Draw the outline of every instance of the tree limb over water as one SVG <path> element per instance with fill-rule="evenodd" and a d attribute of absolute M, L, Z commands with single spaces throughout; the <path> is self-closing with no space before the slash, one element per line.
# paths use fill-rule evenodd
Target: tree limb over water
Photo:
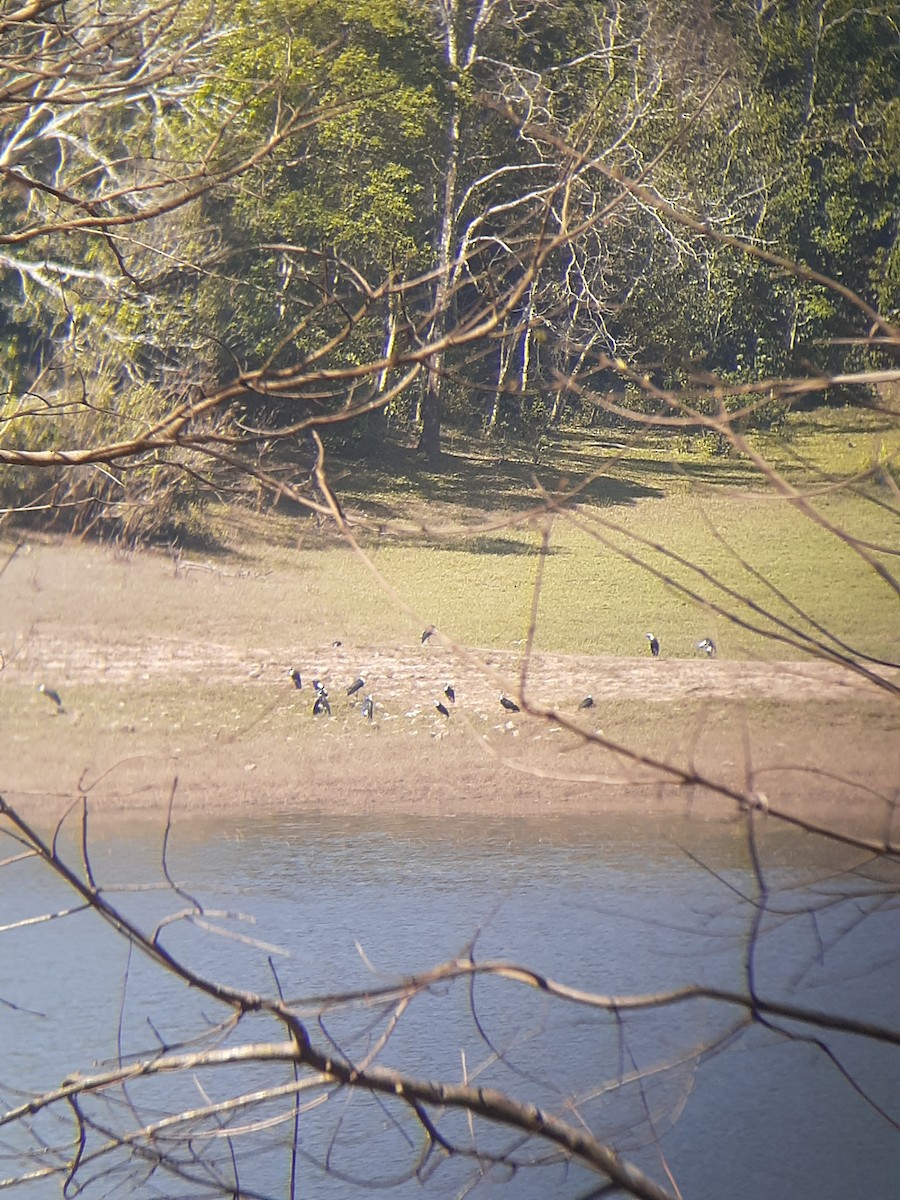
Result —
<path fill-rule="evenodd" d="M 819 618 L 814 602 L 765 574 L 723 527 L 711 531 L 726 557 L 713 568 L 666 535 L 646 536 L 587 500 L 591 487 L 654 455 L 678 474 L 677 438 L 697 439 L 722 466 L 739 462 L 767 503 L 791 509 L 896 601 L 897 433 L 896 152 L 884 6 L 850 10 L 821 28 L 813 63 L 802 34 L 769 29 L 756 9 L 733 13 L 741 36 L 713 14 L 677 18 L 662 5 L 592 6 L 576 37 L 563 4 L 374 5 L 368 16 L 344 4 L 203 6 L 172 0 L 151 6 L 47 1 L 0 15 L 2 285 L 7 377 L 0 403 L 2 519 L 56 518 L 61 527 L 133 542 L 169 539 L 176 563 L 189 505 L 212 496 L 296 505 L 350 549 L 386 601 L 504 698 L 513 727 L 563 734 L 622 773 L 705 796 L 741 831 L 753 894 L 716 880 L 741 917 L 742 980 L 730 988 L 684 982 L 632 995 L 574 987 L 526 964 L 463 955 L 387 983 L 285 999 L 269 944 L 239 935 L 270 964 L 269 992 L 207 977 L 171 948 L 182 925 L 220 932 L 231 921 L 176 882 L 166 863 L 176 784 L 162 841 L 162 887 L 177 908 L 144 927 L 110 899 L 90 836 L 88 776 L 78 779 L 76 854 L 66 853 L 71 812 L 48 839 L 16 806 L 0 800 L 0 827 L 14 848 L 0 870 L 35 866 L 78 897 L 0 926 L 8 940 L 93 917 L 124 946 L 123 998 L 136 956 L 184 1003 L 199 995 L 224 1016 L 197 1011 L 195 1027 L 171 1045 L 149 1013 L 150 1043 L 126 1044 L 120 1018 L 118 1059 L 106 1069 L 74 1069 L 56 1086 L 21 1097 L 14 1079 L 0 1082 L 11 1190 L 55 1179 L 67 1193 L 90 1187 L 188 1186 L 206 1195 L 257 1195 L 240 1182 L 244 1168 L 274 1143 L 300 1195 L 295 1164 L 307 1153 L 325 1174 L 380 1185 L 354 1130 L 349 1097 L 365 1102 L 396 1138 L 394 1184 L 449 1169 L 457 1193 L 500 1167 L 506 1176 L 572 1162 L 597 1177 L 592 1191 L 661 1199 L 681 1196 L 660 1144 L 692 1085 L 680 1079 L 752 1030 L 813 1049 L 895 1134 L 899 1120 L 846 1049 L 848 1043 L 900 1047 L 898 1026 L 796 1001 L 762 987 L 759 966 L 780 924 L 806 920 L 821 944 L 823 916 L 840 911 L 841 932 L 897 908 L 897 794 L 865 776 L 806 765 L 807 775 L 860 795 L 876 835 L 791 808 L 790 766 L 759 766 L 745 733 L 741 781 L 698 763 L 694 741 L 670 750 L 602 732 L 566 710 L 533 682 L 558 528 L 582 536 L 598 568 L 624 562 L 696 613 L 767 648 L 828 663 L 887 706 L 900 696 L 894 643 L 874 646 Z M 438 542 L 520 530 L 533 532 L 535 565 L 529 619 L 512 687 L 488 660 L 394 586 L 376 559 L 379 537 Z M 359 432 L 420 447 L 417 483 L 438 472 L 449 429 L 493 455 L 512 445 L 532 476 L 520 511 L 492 511 L 454 526 L 366 514 L 335 477 L 335 443 Z M 885 452 L 850 470 L 804 460 L 778 431 L 819 396 L 836 397 L 884 438 Z M 481 1058 L 430 1076 L 402 1042 L 414 1009 L 460 994 Z M 513 1051 L 574 1010 L 616 1061 L 589 1089 L 548 1058 L 529 1074 Z M 793 829 L 848 856 L 791 908 L 760 843 L 769 829 Z M 606 423 L 602 469 L 559 462 L 555 485 L 539 472 L 545 445 L 566 418 L 582 434 Z M 634 1061 L 632 1022 L 688 1009 L 711 1017 L 648 1065 Z M 490 1035 L 482 995 L 495 988 L 548 1006 L 509 1046 Z M 851 495 L 887 532 L 855 531 L 829 505 Z M 518 771 L 531 766 L 470 719 L 470 733 Z M 325 1111 L 323 1144 L 307 1148 L 300 1119 Z M 656 1179 L 617 1145 L 655 1146 Z M 0 676 L 10 677 L 29 634 L 0 649 Z M 849 25 L 865 51 L 853 63 L 837 43 Z M 49 1020 L 9 995 L 0 998 L 8 1015 Z M 678 1097 L 655 1098 L 654 1085 L 670 1079 Z M 601 787 L 603 770 L 585 768 L 579 778 Z"/>

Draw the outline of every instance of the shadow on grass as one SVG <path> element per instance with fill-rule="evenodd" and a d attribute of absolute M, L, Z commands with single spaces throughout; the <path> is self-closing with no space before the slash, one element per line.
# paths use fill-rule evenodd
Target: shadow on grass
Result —
<path fill-rule="evenodd" d="M 387 442 L 368 460 L 329 453 L 327 461 L 329 481 L 340 502 L 350 515 L 362 545 L 385 544 L 416 540 L 462 552 L 515 556 L 533 553 L 533 547 L 512 536 L 466 534 L 466 526 L 541 509 L 544 496 L 575 491 L 574 503 L 605 508 L 630 506 L 647 499 L 661 499 L 685 485 L 747 490 L 759 481 L 751 464 L 733 458 L 677 456 L 663 439 L 642 438 L 641 443 L 629 446 L 606 431 L 579 430 L 557 434 L 541 442 L 541 463 L 533 464 L 524 447 L 489 443 L 454 436 L 439 470 L 429 466 L 413 447 Z M 305 545 L 330 546 L 338 535 L 318 521 L 316 530 L 308 527 Z M 282 498 L 276 507 L 284 516 L 301 517 L 307 510 Z M 446 538 L 438 530 L 454 528 L 453 536 Z"/>
<path fill-rule="evenodd" d="M 541 504 L 541 488 L 551 493 L 571 488 L 580 479 L 603 468 L 603 461 L 591 455 L 557 453 L 551 449 L 539 465 L 516 456 L 509 447 L 498 448 L 498 454 L 446 453 L 440 470 L 431 469 L 415 451 L 398 446 L 384 447 L 376 462 L 346 463 L 335 457 L 332 461 L 331 479 L 342 502 L 357 505 L 379 520 L 399 519 L 409 513 L 410 502 L 453 507 L 465 512 L 522 512 Z M 595 478 L 580 492 L 581 499 L 601 505 L 628 505 L 645 498 L 659 498 L 665 493 L 652 483 L 610 474 Z"/>
<path fill-rule="evenodd" d="M 485 535 L 461 540 L 443 541 L 438 543 L 440 550 L 478 555 L 517 556 L 536 556 L 539 552 L 538 547 L 532 543 L 511 538 Z M 549 557 L 561 553 L 559 549 L 549 548 L 546 552 Z"/>
<path fill-rule="evenodd" d="M 655 479 L 657 486 L 652 490 L 657 497 L 671 493 L 672 484 L 680 480 L 721 489 L 738 488 L 745 491 L 760 486 L 762 481 L 759 473 L 751 463 L 731 458 L 722 458 L 687 461 L 683 459 L 640 456 L 632 456 L 622 461 L 622 469 Z"/>
<path fill-rule="evenodd" d="M 340 447 L 327 448 L 326 467 L 329 483 L 348 516 L 359 542 L 366 547 L 414 542 L 472 554 L 514 557 L 534 553 L 529 540 L 499 526 L 542 509 L 545 495 L 572 494 L 572 503 L 590 508 L 625 508 L 646 500 L 658 500 L 693 488 L 741 492 L 757 491 L 762 481 L 751 462 L 738 457 L 695 452 L 662 433 L 644 430 L 639 437 L 607 429 L 578 429 L 543 435 L 538 451 L 528 443 L 490 442 L 452 432 L 439 470 L 430 466 L 411 444 L 387 440 L 363 453 L 347 453 Z M 268 514 L 282 517 L 289 541 L 300 537 L 305 548 L 330 548 L 342 540 L 333 522 L 282 496 Z M 285 443 L 279 450 L 278 468 L 289 478 L 297 476 L 296 449 Z M 311 480 L 303 485 L 312 499 L 322 502 L 317 487 Z M 496 522 L 498 528 L 479 534 L 478 529 Z"/>

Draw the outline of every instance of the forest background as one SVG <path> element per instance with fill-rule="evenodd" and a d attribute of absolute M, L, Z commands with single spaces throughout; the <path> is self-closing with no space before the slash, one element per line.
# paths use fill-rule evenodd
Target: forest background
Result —
<path fill-rule="evenodd" d="M 890 319 L 900 305 L 898 7 L 889 1 L 860 8 L 847 0 L 614 4 L 569 0 L 270 2 L 226 7 L 172 0 L 157 5 L 67 6 L 38 2 L 4 13 L 0 311 L 5 388 L 0 439 L 4 508 L 125 539 L 185 538 L 208 498 L 287 483 L 298 499 L 323 508 L 312 475 L 320 433 L 332 451 L 375 463 L 398 445 L 417 445 L 422 471 L 439 468 L 449 434 L 527 446 L 536 462 L 554 429 L 662 430 L 673 450 L 691 434 L 708 453 L 733 452 L 729 430 L 782 427 L 788 410 L 826 403 L 876 407 L 897 347 Z"/>

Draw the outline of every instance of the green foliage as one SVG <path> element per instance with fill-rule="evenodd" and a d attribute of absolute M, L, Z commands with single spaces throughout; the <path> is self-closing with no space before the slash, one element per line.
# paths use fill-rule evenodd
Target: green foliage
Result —
<path fill-rule="evenodd" d="M 679 137 L 653 175 L 657 190 L 722 231 L 749 238 L 834 277 L 889 312 L 896 306 L 900 175 L 897 108 L 900 55 L 887 10 L 876 5 L 864 10 L 845 0 L 823 6 L 818 0 L 769 5 L 762 20 L 756 7 L 734 2 L 693 15 L 694 38 L 678 42 L 674 13 L 656 5 L 666 24 L 661 53 L 666 55 L 670 74 L 635 137 L 642 162 L 671 140 L 680 111 L 695 109 L 701 92 L 721 66 L 726 76 L 687 137 Z M 619 345 L 630 346 L 673 379 L 681 363 L 699 361 L 726 377 L 751 378 L 797 370 L 804 356 L 837 369 L 857 352 L 828 342 L 859 333 L 857 314 L 832 292 L 803 283 L 726 251 L 698 245 L 677 229 L 638 223 L 615 258 L 620 274 L 615 287 L 627 299 L 611 326 Z M 606 91 L 596 119 L 601 119 L 613 93 Z M 649 26 L 640 43 L 647 51 L 653 43 Z"/>
<path fill-rule="evenodd" d="M 239 196 L 230 216 L 246 236 L 305 241 L 384 265 L 394 252 L 402 259 L 414 254 L 426 229 L 419 215 L 422 186 L 420 163 L 431 136 L 434 118 L 433 68 L 412 8 L 398 0 L 384 0 L 377 4 L 277 0 L 266 4 L 251 4 L 221 48 L 224 100 L 241 103 L 241 124 L 258 138 L 275 112 L 287 103 L 319 116 L 288 142 L 249 189 Z"/>
<path fill-rule="evenodd" d="M 377 311 L 356 321 L 349 339 L 340 336 L 348 312 L 358 312 L 360 296 L 344 288 L 339 260 L 377 281 L 394 268 L 426 263 L 431 233 L 428 214 L 430 148 L 435 130 L 435 63 L 416 5 L 394 0 L 365 5 L 343 0 L 271 0 L 238 5 L 228 35 L 217 45 L 218 69 L 204 102 L 230 115 L 229 135 L 251 148 L 299 114 L 298 127 L 259 168 L 203 211 L 207 221 L 214 215 L 226 260 L 224 268 L 175 281 L 177 289 L 188 289 L 189 303 L 166 315 L 177 342 L 188 339 L 200 313 L 227 353 L 220 361 L 260 362 L 295 328 L 275 362 L 316 352 L 325 341 L 340 339 L 328 363 L 338 366 L 378 355 L 384 338 L 384 314 Z M 323 306 L 323 283 L 328 279 L 341 308 Z"/>
<path fill-rule="evenodd" d="M 386 305 L 364 305 L 360 276 L 372 282 L 434 268 L 452 115 L 459 116 L 458 181 L 451 213 L 454 256 L 470 230 L 468 269 L 448 303 L 447 326 L 521 274 L 536 232 L 562 223 L 563 198 L 551 188 L 571 167 L 562 142 L 636 175 L 655 163 L 644 182 L 677 209 L 834 277 L 891 316 L 900 309 L 900 58 L 891 2 L 859 6 L 851 0 L 787 0 L 761 8 L 750 0 L 684 5 L 672 0 L 648 0 L 625 6 L 590 0 L 487 6 L 462 1 L 456 33 L 462 46 L 481 11 L 478 52 L 452 77 L 439 9 L 420 0 L 242 0 L 218 13 L 193 0 L 154 30 L 154 45 L 178 58 L 189 44 L 196 78 L 165 75 L 128 104 L 85 108 L 78 137 L 67 137 L 65 156 L 50 135 L 30 148 L 26 168 L 63 189 L 96 179 L 110 212 L 173 199 L 179 180 L 234 167 L 279 131 L 292 130 L 253 170 L 116 237 L 48 234 L 0 279 L 0 356 L 12 394 L 39 378 L 54 419 L 16 422 L 3 433 L 33 447 L 104 437 L 116 427 L 138 427 L 188 378 L 196 385 L 270 361 L 274 369 L 334 344 L 322 366 L 335 369 L 379 356 L 386 340 Z M 555 384 L 588 344 L 629 358 L 663 387 L 681 385 L 698 368 L 738 381 L 865 364 L 868 356 L 846 343 L 862 332 L 859 316 L 841 297 L 685 231 L 586 170 L 571 177 L 564 201 L 569 229 L 585 222 L 580 236 L 549 259 L 519 315 L 540 322 L 546 341 L 533 340 L 527 381 L 505 393 L 497 428 L 536 446 L 549 423 Z M 493 345 L 446 352 L 445 414 L 459 429 L 478 429 L 496 389 L 499 358 Z M 244 402 L 247 417 L 279 420 L 342 407 L 347 393 L 325 387 L 312 398 Z M 6 191 L 0 199 L 0 227 L 15 231 L 43 204 L 48 218 L 72 215 L 51 193 Z M 502 99 L 552 138 L 524 134 L 496 108 Z M 434 293 L 425 286 L 403 316 L 428 314 Z M 14 32 L 19 56 L 38 45 L 33 29 Z M 656 408 L 635 388 L 627 398 L 639 414 Z M 216 33 L 207 43 L 191 41 L 207 21 Z M 80 405 L 84 377 L 99 409 Z M 520 345 L 508 375 L 526 374 Z"/>

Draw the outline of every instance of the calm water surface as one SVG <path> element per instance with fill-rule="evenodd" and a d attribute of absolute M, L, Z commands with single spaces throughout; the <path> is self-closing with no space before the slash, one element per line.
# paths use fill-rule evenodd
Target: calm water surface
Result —
<path fill-rule="evenodd" d="M 741 989 L 751 965 L 760 995 L 887 1025 L 900 1026 L 900 915 L 896 879 L 853 858 L 854 874 L 838 852 L 779 832 L 761 845 L 770 894 L 751 958 L 748 949 L 759 897 L 742 827 L 604 818 L 545 822 L 517 820 L 337 820 L 283 817 L 179 822 L 169 842 L 171 877 L 207 911 L 204 923 L 175 920 L 162 927 L 161 943 L 197 971 L 234 986 L 304 1001 L 309 1014 L 329 995 L 386 982 L 463 954 L 518 961 L 574 987 L 621 996 L 694 983 Z M 706 1002 L 614 1018 L 587 1008 L 556 1004 L 522 985 L 483 980 L 438 989 L 405 1012 L 378 1060 L 417 1076 L 504 1086 L 514 1095 L 565 1113 L 574 1100 L 592 1130 L 665 1184 L 668 1170 L 684 1197 L 890 1200 L 900 1193 L 900 1050 L 781 1022 L 735 1030 L 739 1010 Z M 0 1091 L 6 1109 L 26 1092 L 52 1088 L 70 1071 L 199 1035 L 225 1013 L 128 952 L 126 943 L 86 912 L 4 933 L 0 939 Z M 420 1142 L 402 1107 L 343 1094 L 311 1108 L 300 1119 L 299 1195 L 310 1198 L 363 1195 L 366 1182 L 391 1183 L 415 1164 Z M 145 928 L 192 905 L 163 884 L 158 829 L 113 825 L 94 829 L 93 869 L 115 902 Z M 151 1122 L 177 1104 L 190 1108 L 292 1077 L 279 1066 L 152 1081 L 129 1087 L 130 1114 L 96 1102 L 90 1150 L 121 1120 Z M 242 1187 L 277 1197 L 288 1195 L 289 1102 L 281 1101 L 253 1111 L 262 1128 L 240 1137 L 200 1139 L 188 1146 L 231 1179 L 233 1146 Z M 30 862 L 0 870 L 0 925 L 71 906 L 71 894 Z M 476 1184 L 475 1196 L 585 1196 L 591 1179 L 582 1171 L 547 1165 L 513 1176 L 496 1167 Z M 372 1051 L 387 1027 L 381 1008 L 331 1007 L 313 1036 L 358 1060 Z M 21 1150 L 57 1140 L 73 1114 L 38 1118 L 28 1131 L 0 1129 L 0 1179 L 21 1172 Z M 455 1159 L 388 1194 L 454 1197 L 475 1177 L 473 1162 Z M 202 1166 L 193 1163 L 183 1179 L 130 1175 L 126 1192 L 147 1197 L 208 1195 Z M 89 1163 L 80 1177 L 86 1196 L 117 1196 L 117 1175 L 93 1177 Z M 260 1018 L 242 1025 L 237 1041 L 283 1037 L 271 1023 Z M 16 1195 L 44 1198 L 63 1191 L 59 1179 L 17 1186 Z M 516 1140 L 499 1130 L 478 1128 L 479 1144 L 508 1152 Z M 468 1122 L 456 1115 L 441 1130 L 468 1145 Z"/>

